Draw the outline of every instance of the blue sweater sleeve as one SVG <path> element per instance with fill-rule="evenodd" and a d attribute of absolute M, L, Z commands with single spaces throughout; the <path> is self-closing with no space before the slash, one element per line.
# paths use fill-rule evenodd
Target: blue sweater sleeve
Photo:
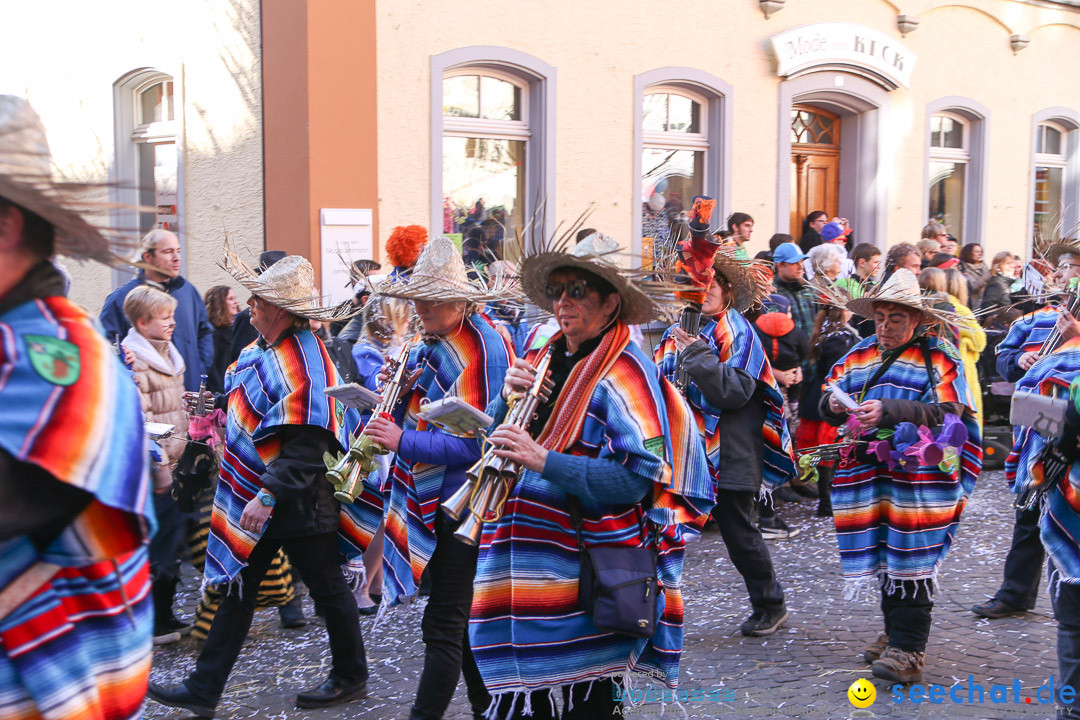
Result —
<path fill-rule="evenodd" d="M 641 501 L 652 486 L 652 480 L 627 470 L 624 465 L 611 458 L 591 458 L 553 452 L 548 453 L 541 476 L 567 492 L 592 503 L 629 504 Z"/>
<path fill-rule="evenodd" d="M 405 461 L 418 462 L 435 465 L 456 466 L 471 464 L 479 460 L 481 456 L 479 439 L 461 438 L 439 432 L 405 430 L 402 435 L 398 452 Z"/>
<path fill-rule="evenodd" d="M 996 367 L 998 374 L 1002 376 L 1006 381 L 1014 383 L 1018 381 L 1024 376 L 1026 371 L 1019 367 L 1018 363 L 1020 356 L 1025 352 L 1020 348 L 1014 349 L 1013 348 L 1000 350 L 996 359 Z"/>
<path fill-rule="evenodd" d="M 357 367 L 358 375 L 361 384 L 369 390 L 376 391 L 378 383 L 377 378 L 380 370 L 385 363 L 384 357 L 378 349 L 367 343 L 356 343 L 353 347 L 352 355 Z"/>

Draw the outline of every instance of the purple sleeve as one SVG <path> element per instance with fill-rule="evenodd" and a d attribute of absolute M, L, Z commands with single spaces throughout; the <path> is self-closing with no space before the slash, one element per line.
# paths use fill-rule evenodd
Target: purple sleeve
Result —
<path fill-rule="evenodd" d="M 461 438 L 438 432 L 406 430 L 402 434 L 399 450 L 400 456 L 407 461 L 436 465 L 455 466 L 471 464 L 480 459 L 481 455 L 479 439 Z"/>

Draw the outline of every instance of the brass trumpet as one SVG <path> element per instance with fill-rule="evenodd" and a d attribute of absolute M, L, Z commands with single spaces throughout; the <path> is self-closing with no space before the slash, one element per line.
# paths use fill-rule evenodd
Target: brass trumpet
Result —
<path fill-rule="evenodd" d="M 335 498 L 344 503 L 353 503 L 360 492 L 364 482 L 377 465 L 376 456 L 389 453 L 387 449 L 367 436 L 363 430 L 353 437 L 347 453 L 336 458 L 328 453 L 324 454 L 324 461 L 328 469 L 327 478 L 335 488 Z M 383 390 L 381 402 L 373 409 L 372 417 L 380 417 L 392 418 L 391 414 L 401 397 L 403 389 L 403 381 L 406 364 L 412 343 L 408 341 L 402 348 L 397 357 L 388 362 L 391 375 Z"/>
<path fill-rule="evenodd" d="M 467 471 L 467 482 L 442 504 L 442 510 L 454 520 L 465 518 L 454 534 L 456 538 L 467 545 L 476 546 L 479 542 L 484 522 L 496 521 L 501 518 L 505 504 L 513 486 L 519 478 L 523 468 L 516 462 L 496 455 L 493 447 L 489 447 L 479 461 Z M 536 411 L 550 362 L 550 351 L 546 350 L 536 364 L 536 377 L 533 384 L 525 394 L 512 396 L 509 401 L 510 407 L 502 424 L 527 429 Z"/>

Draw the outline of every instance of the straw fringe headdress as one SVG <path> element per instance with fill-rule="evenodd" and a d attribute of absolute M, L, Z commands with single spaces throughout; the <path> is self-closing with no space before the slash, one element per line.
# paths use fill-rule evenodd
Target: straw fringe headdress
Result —
<path fill-rule="evenodd" d="M 101 184 L 57 182 L 52 177 L 51 155 L 43 123 L 26 99 L 10 95 L 0 95 L 0 196 L 41 217 L 54 227 L 54 246 L 57 253 L 76 259 L 91 259 L 113 267 L 129 267 L 133 264 L 124 256 L 137 248 L 135 230 L 128 232 L 91 222 L 86 216 L 100 215 L 115 208 L 138 209 L 131 206 L 87 200 L 88 195 L 107 186 Z"/>
<path fill-rule="evenodd" d="M 438 236 L 429 240 L 422 250 L 412 271 L 406 279 L 387 280 L 374 287 L 374 293 L 379 296 L 440 303 L 462 301 L 481 303 L 509 299 L 515 296 L 510 284 L 510 278 L 499 274 L 487 280 L 471 279 L 461 254 L 456 245 L 446 236 Z"/>
<path fill-rule="evenodd" d="M 956 328 L 962 328 L 970 325 L 970 321 L 962 316 L 935 306 L 933 297 L 922 294 L 915 275 L 907 269 L 897 269 L 887 280 L 865 295 L 849 300 L 846 304 L 847 309 L 864 318 L 874 319 L 874 303 L 891 303 L 916 309 L 922 313 L 926 325 L 946 325 Z"/>
<path fill-rule="evenodd" d="M 600 276 L 617 290 L 621 299 L 619 318 L 628 324 L 642 324 L 658 318 L 668 323 L 677 315 L 682 305 L 673 294 L 679 287 L 670 281 L 670 273 L 665 270 L 624 267 L 619 261 L 629 262 L 631 259 L 612 238 L 602 233 L 593 233 L 571 247 L 571 243 L 589 215 L 585 212 L 563 232 L 550 238 L 544 238 L 535 246 L 526 251 L 520 265 L 521 286 L 529 301 L 548 313 L 552 312 L 552 302 L 546 297 L 546 288 L 549 275 L 556 269 L 567 268 L 582 270 Z"/>
<path fill-rule="evenodd" d="M 275 306 L 302 317 L 323 322 L 334 322 L 348 319 L 360 313 L 362 309 L 349 301 L 333 306 L 326 305 L 323 298 L 316 294 L 313 268 L 308 260 L 298 255 L 288 255 L 260 273 L 250 267 L 232 251 L 226 238 L 223 261 L 219 265 L 250 292 L 254 295 Z"/>

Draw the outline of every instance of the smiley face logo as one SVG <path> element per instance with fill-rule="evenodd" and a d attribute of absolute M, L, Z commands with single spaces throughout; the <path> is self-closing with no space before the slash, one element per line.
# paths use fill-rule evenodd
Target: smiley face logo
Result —
<path fill-rule="evenodd" d="M 861 678 L 852 683 L 848 690 L 848 698 L 852 705 L 857 708 L 866 708 L 873 704 L 876 698 L 876 689 L 874 685 L 865 679 Z"/>

